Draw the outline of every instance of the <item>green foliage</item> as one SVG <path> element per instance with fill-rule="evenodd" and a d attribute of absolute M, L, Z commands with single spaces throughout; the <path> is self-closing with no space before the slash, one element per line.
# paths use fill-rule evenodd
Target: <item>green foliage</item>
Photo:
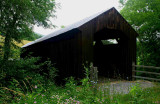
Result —
<path fill-rule="evenodd" d="M 133 86 L 129 93 L 124 95 L 125 94 L 118 94 L 102 93 L 105 91 L 101 90 L 98 90 L 96 94 L 93 94 L 92 87 L 90 87 L 84 94 L 83 87 L 85 87 L 86 86 L 79 85 L 79 86 L 74 83 L 76 81 L 72 78 L 69 78 L 67 83 L 66 86 L 67 87 L 61 87 L 55 86 L 53 83 L 48 89 L 44 90 L 35 90 L 35 89 L 39 89 L 41 87 L 38 87 L 34 89 L 32 93 L 28 93 L 24 95 L 26 96 L 20 95 L 20 97 L 17 97 L 17 100 L 13 100 L 12 103 L 17 103 L 19 102 L 21 104 L 26 103 L 30 104 L 35 103 L 41 104 L 42 103 L 46 103 L 50 104 L 54 103 L 63 104 L 100 104 L 100 103 L 105 104 L 127 104 L 131 103 L 136 104 L 150 104 L 159 103 L 160 101 L 160 89 L 159 85 L 155 87 L 149 88 L 142 90 L 139 85 L 137 85 Z"/>
<path fill-rule="evenodd" d="M 66 89 L 67 89 L 67 93 L 72 97 L 74 97 L 75 93 L 77 93 L 76 86 L 77 88 L 77 83 L 74 79 L 73 77 L 69 77 L 71 78 L 66 78 L 66 82 L 67 81 L 65 85 Z"/>
<path fill-rule="evenodd" d="M 6 101 L 6 98 L 8 102 L 5 103 L 9 103 L 18 104 L 16 103 L 25 104 L 23 103 L 31 104 L 35 103 L 40 104 L 46 103 L 51 104 L 55 103 L 56 104 L 102 104 L 127 104 L 131 103 L 138 104 L 148 104 L 159 103 L 160 101 L 160 86 L 158 85 L 155 87 L 149 88 L 142 90 L 138 84 L 132 87 L 132 88 L 128 94 L 111 94 L 107 92 L 106 93 L 106 89 L 102 90 L 98 89 L 95 95 L 93 92 L 93 88 L 92 85 L 88 85 L 90 86 L 89 89 L 87 84 L 87 90 L 85 85 L 77 85 L 77 81 L 75 81 L 73 77 L 69 78 L 68 78 L 67 81 L 66 85 L 63 87 L 57 86 L 56 87 L 54 83 L 50 83 L 47 88 L 46 86 L 45 88 L 43 84 L 33 86 L 32 88 L 32 92 L 28 92 L 24 94 L 22 91 L 18 91 L 14 92 L 14 96 L 13 98 L 9 97 L 1 97 L 0 100 Z M 3 92 L 3 96 L 5 96 L 9 93 L 5 93 L 8 91 L 10 91 L 9 89 L 5 89 L 6 91 L 4 94 Z M 13 81 L 14 85 L 15 86 L 19 85 L 17 81 Z M 2 92 L 4 90 L 0 90 L 2 95 Z"/>
<path fill-rule="evenodd" d="M 57 74 L 55 73 L 57 72 L 55 68 L 54 68 L 49 60 L 44 62 L 40 62 L 40 58 L 38 57 L 27 57 L 23 59 L 11 59 L 7 61 L 0 60 L 0 82 L 0 96 L 2 97 L 1 101 L 2 100 L 5 102 L 10 102 L 13 100 L 10 98 L 16 99 L 20 97 L 18 96 L 25 96 L 25 94 L 33 93 L 34 91 L 37 92 L 41 92 L 46 90 L 43 88 L 47 88 L 50 84 L 50 83 L 54 83 L 54 78 L 55 78 Z M 4 95 L 6 96 L 3 96 Z"/>
<path fill-rule="evenodd" d="M 53 0 L 1 0 L 0 3 L 0 32 L 5 35 L 4 50 L 4 59 L 7 60 L 10 56 L 10 46 L 13 40 L 19 42 L 21 42 L 21 40 L 27 37 L 32 37 L 33 35 L 33 34 L 32 30 L 34 25 L 42 26 L 46 28 L 53 27 L 53 26 L 50 20 L 48 19 L 51 17 L 55 17 L 54 13 L 55 11 L 55 1 Z"/>
<path fill-rule="evenodd" d="M 90 83 L 89 76 L 89 68 L 85 67 L 86 71 L 85 73 L 86 77 L 85 78 L 81 80 L 81 84 L 72 77 L 66 79 L 67 83 L 63 86 L 56 86 L 53 81 L 56 74 L 55 68 L 52 68 L 50 61 L 40 62 L 42 63 L 39 62 L 40 58 L 29 57 L 29 58 L 22 59 L 16 60 L 9 60 L 5 63 L 2 61 L 0 61 L 1 70 L 0 79 L 1 83 L 0 88 L 0 102 L 2 102 L 5 104 L 11 103 L 14 104 L 20 103 L 18 104 L 35 104 L 33 103 L 42 104 L 46 104 L 44 103 L 51 104 L 55 103 L 58 104 L 126 104 L 131 103 L 142 104 L 146 104 L 159 103 L 160 101 L 160 86 L 158 83 L 156 87 L 155 87 L 142 90 L 138 84 L 132 87 L 132 88 L 128 94 L 124 95 L 115 93 L 116 94 L 112 94 L 107 90 L 110 90 L 110 88 L 106 89 L 105 87 L 102 89 L 94 84 Z M 53 72 L 49 71 L 50 68 Z"/>
<path fill-rule="evenodd" d="M 137 43 L 138 64 L 147 65 L 160 66 L 160 57 L 159 52 L 160 54 L 160 47 L 159 49 L 160 43 L 160 8 L 160 0 L 120 0 L 120 2 L 123 6 L 123 8 L 121 11 L 121 13 L 126 20 L 130 23 L 139 34 L 138 40 Z"/>
<path fill-rule="evenodd" d="M 141 96 L 142 90 L 140 87 L 141 86 L 137 83 L 136 85 L 132 86 L 131 91 L 130 89 L 130 94 L 132 97 L 135 103 L 138 103 L 138 98 Z M 139 103 L 140 103 L 140 102 L 139 101 Z"/>
<path fill-rule="evenodd" d="M 64 24 L 63 26 L 62 24 L 61 28 L 65 28 Z"/>
<path fill-rule="evenodd" d="M 42 37 L 43 35 L 36 33 L 31 33 L 33 34 L 29 37 L 25 37 L 23 38 L 24 40 L 33 41 Z"/>
<path fill-rule="evenodd" d="M 129 93 L 125 95 L 121 96 L 120 102 L 124 104 L 132 103 L 135 104 L 152 104 L 159 103 L 160 101 L 160 96 L 159 98 L 160 94 L 160 89 L 159 85 L 151 88 L 147 88 L 143 90 L 141 89 L 139 85 L 134 85 L 136 86 L 133 86 Z"/>
<path fill-rule="evenodd" d="M 155 66 L 159 67 L 160 65 L 160 57 L 159 52 L 160 54 L 160 47 L 159 49 L 160 43 L 160 8 L 160 0 L 120 0 L 121 5 L 122 3 L 123 8 L 121 11 L 121 13 L 123 16 L 133 27 L 139 34 L 137 41 L 137 64 L 142 65 Z M 154 78 L 158 78 L 160 76 L 146 74 L 138 73 L 137 74 L 137 75 L 145 76 Z M 137 68 L 138 70 L 147 71 L 151 71 L 159 73 L 160 72 L 159 70 L 145 69 L 140 68 L 142 69 Z"/>

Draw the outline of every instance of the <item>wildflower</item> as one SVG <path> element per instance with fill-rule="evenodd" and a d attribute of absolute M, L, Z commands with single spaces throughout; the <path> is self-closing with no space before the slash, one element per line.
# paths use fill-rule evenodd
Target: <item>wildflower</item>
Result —
<path fill-rule="evenodd" d="M 78 100 L 76 104 L 80 104 L 80 102 Z"/>
<path fill-rule="evenodd" d="M 35 85 L 35 90 L 37 87 L 37 85 Z"/>
<path fill-rule="evenodd" d="M 36 101 L 33 103 L 38 103 Z"/>
<path fill-rule="evenodd" d="M 68 99 L 64 99 L 68 102 L 70 100 Z"/>

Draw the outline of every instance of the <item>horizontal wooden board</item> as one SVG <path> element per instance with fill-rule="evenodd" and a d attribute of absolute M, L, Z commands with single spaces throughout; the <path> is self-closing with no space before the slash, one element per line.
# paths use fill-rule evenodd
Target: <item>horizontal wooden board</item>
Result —
<path fill-rule="evenodd" d="M 139 72 L 149 74 L 160 75 L 160 73 L 152 72 L 143 71 L 133 70 L 135 72 Z"/>
<path fill-rule="evenodd" d="M 153 69 L 160 69 L 160 67 L 149 66 L 139 65 L 131 65 L 134 67 L 144 68 Z"/>
<path fill-rule="evenodd" d="M 149 80 L 160 81 L 160 79 L 153 78 L 145 77 L 138 76 L 134 76 L 132 77 L 137 78 Z"/>

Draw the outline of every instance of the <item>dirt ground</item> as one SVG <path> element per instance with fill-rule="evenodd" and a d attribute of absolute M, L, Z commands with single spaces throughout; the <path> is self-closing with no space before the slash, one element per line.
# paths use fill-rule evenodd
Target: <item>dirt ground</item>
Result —
<path fill-rule="evenodd" d="M 98 82 L 98 84 L 99 90 L 103 90 L 107 91 L 111 94 L 116 93 L 125 94 L 129 93 L 130 89 L 131 91 L 132 86 L 135 86 L 137 83 L 142 89 L 155 86 L 155 84 L 153 82 L 141 80 L 134 81 L 130 81 L 122 80 L 112 79 L 100 78 Z"/>

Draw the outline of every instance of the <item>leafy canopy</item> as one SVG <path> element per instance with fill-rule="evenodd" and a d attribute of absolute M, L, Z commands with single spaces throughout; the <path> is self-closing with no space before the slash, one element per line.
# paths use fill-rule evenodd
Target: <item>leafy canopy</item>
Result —
<path fill-rule="evenodd" d="M 49 19 L 51 17 L 55 17 L 54 13 L 55 11 L 56 6 L 55 5 L 55 1 L 53 0 L 0 0 L 0 32 L 5 36 L 4 49 L 4 57 L 8 58 L 10 53 L 10 49 L 11 43 L 13 40 L 20 42 L 23 39 L 32 35 L 32 30 L 34 25 L 42 26 L 46 28 L 52 27 L 53 26 Z"/>
<path fill-rule="evenodd" d="M 56 11 L 54 10 L 55 4 L 54 0 L 1 0 L 0 3 L 0 23 L 0 30 L 3 34 L 7 34 L 7 31 L 10 30 L 12 31 L 12 38 L 16 40 L 18 40 L 20 36 L 21 37 L 25 35 L 28 36 L 30 33 L 33 25 L 37 24 L 37 25 L 45 27 L 50 27 L 51 25 L 51 23 L 49 19 L 50 17 L 54 17 L 55 15 L 52 13 Z"/>
<path fill-rule="evenodd" d="M 139 64 L 150 65 L 159 66 L 160 64 L 160 57 L 159 52 L 160 54 L 160 47 L 159 49 L 160 43 L 160 5 L 160 0 L 120 0 L 121 5 L 122 3 L 123 8 L 121 11 L 121 13 L 124 17 L 135 29 L 139 33 L 138 42 L 137 40 L 138 50 L 138 60 Z"/>

